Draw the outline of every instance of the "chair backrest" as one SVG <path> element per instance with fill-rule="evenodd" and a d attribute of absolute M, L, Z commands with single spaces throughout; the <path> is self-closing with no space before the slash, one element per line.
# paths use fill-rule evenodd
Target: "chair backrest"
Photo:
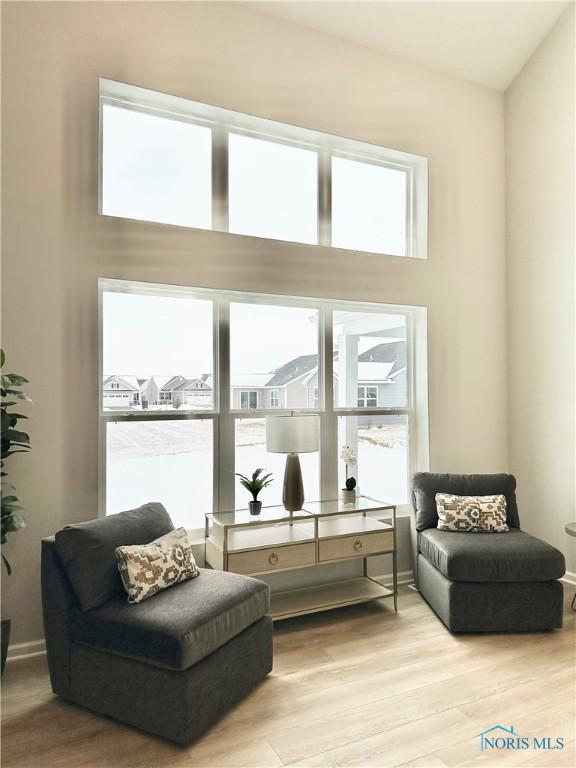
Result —
<path fill-rule="evenodd" d="M 158 503 L 148 503 L 138 508 L 97 519 L 66 526 L 55 534 L 55 547 L 83 611 L 102 605 L 124 591 L 117 566 L 115 552 L 118 547 L 124 545 L 137 545 L 146 544 L 168 533 L 174 529 L 171 519 L 163 506 Z"/>
<path fill-rule="evenodd" d="M 516 485 L 516 480 L 514 476 L 509 474 L 473 474 L 467 475 L 426 473 L 414 474 L 412 489 L 413 513 L 413 523 L 416 530 L 421 531 L 427 528 L 437 527 L 438 519 L 435 497 L 437 493 L 446 493 L 465 496 L 475 496 L 501 494 L 506 497 L 507 509 L 507 525 L 512 528 L 519 528 L 520 524 L 515 493 Z"/>

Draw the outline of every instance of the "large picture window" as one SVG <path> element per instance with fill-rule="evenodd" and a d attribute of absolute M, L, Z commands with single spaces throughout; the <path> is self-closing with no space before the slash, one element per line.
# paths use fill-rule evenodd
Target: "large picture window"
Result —
<path fill-rule="evenodd" d="M 404 257 L 427 258 L 428 161 L 422 156 L 273 121 L 109 80 L 100 79 L 101 152 L 100 212 L 105 215 L 228 232 L 235 234 Z"/>
<path fill-rule="evenodd" d="M 101 329 L 102 510 L 111 514 L 152 500 L 164 503 L 175 523 L 200 532 L 206 511 L 240 508 L 248 501 L 234 473 L 250 474 L 259 466 L 274 474 L 274 481 L 261 496 L 264 504 L 280 504 L 285 457 L 266 451 L 266 415 L 318 413 L 321 427 L 321 451 L 300 456 L 307 500 L 336 498 L 346 479 L 346 467 L 340 457 L 344 448 L 353 449 L 356 460 L 353 468 L 361 493 L 389 502 L 407 504 L 410 472 L 427 468 L 426 359 L 426 312 L 417 308 L 245 294 L 102 279 L 100 283 Z"/>

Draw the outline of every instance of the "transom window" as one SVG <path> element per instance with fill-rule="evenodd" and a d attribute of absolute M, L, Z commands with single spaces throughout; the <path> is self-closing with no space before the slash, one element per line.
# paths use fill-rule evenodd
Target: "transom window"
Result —
<path fill-rule="evenodd" d="M 424 157 L 253 116 L 108 80 L 100 79 L 101 128 L 101 163 L 100 212 L 105 215 L 274 239 L 405 257 L 427 258 L 427 209 L 428 165 Z"/>
<path fill-rule="evenodd" d="M 336 498 L 347 476 L 341 455 L 343 447 L 353 448 L 357 460 L 347 471 L 356 477 L 360 492 L 401 505 L 408 502 L 408 479 L 411 472 L 427 468 L 426 309 L 260 295 L 102 279 L 100 283 L 102 315 L 101 405 L 102 510 L 112 514 L 155 499 L 165 505 L 176 524 L 200 532 L 206 511 L 238 508 L 249 501 L 234 472 L 251 473 L 259 466 L 274 474 L 274 482 L 260 494 L 264 504 L 281 503 L 284 457 L 266 451 L 266 414 L 317 413 L 321 423 L 321 451 L 301 456 L 307 500 Z M 134 391 L 111 396 L 105 383 L 116 376 Z"/>

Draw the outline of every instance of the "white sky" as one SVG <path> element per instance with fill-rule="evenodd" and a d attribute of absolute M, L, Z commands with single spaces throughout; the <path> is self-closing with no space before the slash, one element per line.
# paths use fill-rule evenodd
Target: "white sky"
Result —
<path fill-rule="evenodd" d="M 231 335 L 231 373 L 268 373 L 300 355 L 317 354 L 318 346 L 317 311 L 305 308 L 285 307 L 266 305 L 238 304 L 231 304 L 230 313 Z"/>
<path fill-rule="evenodd" d="M 105 292 L 103 296 L 103 375 L 121 374 L 147 378 L 153 374 L 169 376 L 180 374 L 192 377 L 204 373 L 212 373 L 212 302 L 179 298 Z"/>
<path fill-rule="evenodd" d="M 103 372 L 105 376 L 116 374 L 147 378 L 153 375 L 165 376 L 180 375 L 191 377 L 213 372 L 212 335 L 212 301 L 189 298 L 105 292 L 103 296 Z M 314 309 L 254 304 L 231 303 L 231 374 L 268 373 L 301 355 L 318 354 L 318 314 Z M 401 316 L 373 313 L 377 328 L 382 330 L 382 335 L 360 337 L 359 353 L 386 339 L 385 329 L 402 325 L 404 321 Z M 340 322 L 337 312 L 334 321 Z M 369 316 L 358 314 L 359 319 Z"/>
<path fill-rule="evenodd" d="M 180 374 L 190 377 L 213 372 L 212 341 L 212 303 L 205 300 L 105 292 L 103 298 L 103 375 L 122 374 L 146 378 L 154 374 L 168 376 Z M 317 314 L 314 310 L 263 305 L 231 304 L 231 360 L 233 373 L 266 373 L 300 355 L 317 353 Z"/>

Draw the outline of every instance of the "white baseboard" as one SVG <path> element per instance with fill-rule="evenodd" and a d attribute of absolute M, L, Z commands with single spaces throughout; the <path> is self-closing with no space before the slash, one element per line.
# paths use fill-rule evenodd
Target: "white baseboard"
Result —
<path fill-rule="evenodd" d="M 9 645 L 7 657 L 7 662 L 21 661 L 32 657 L 42 655 L 46 653 L 45 640 L 43 639 L 22 643 Z"/>
<path fill-rule="evenodd" d="M 576 586 L 576 573 L 568 571 L 567 570 L 564 576 L 561 580 L 562 581 L 566 583 L 571 585 Z"/>

